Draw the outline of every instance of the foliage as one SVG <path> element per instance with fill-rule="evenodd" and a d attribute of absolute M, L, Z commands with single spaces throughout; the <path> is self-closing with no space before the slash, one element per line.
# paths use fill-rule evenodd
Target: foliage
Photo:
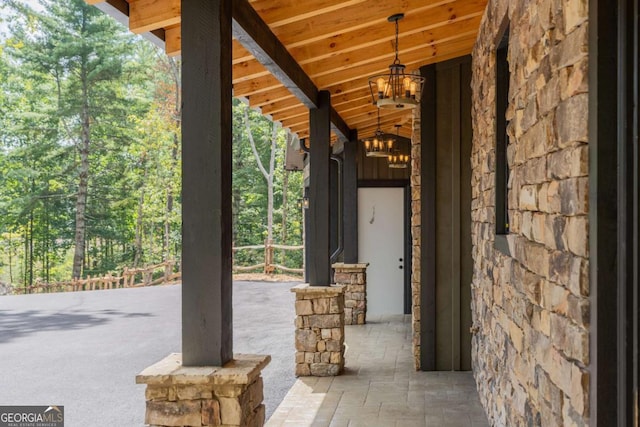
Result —
<path fill-rule="evenodd" d="M 34 9 L 17 0 L 5 0 L 0 6 L 0 16 L 8 24 L 5 36 L 0 34 L 0 218 L 0 280 L 27 285 L 39 278 L 46 281 L 67 280 L 72 276 L 75 248 L 81 247 L 82 276 L 99 275 L 133 266 L 180 258 L 181 249 L 180 185 L 181 179 L 180 146 L 180 62 L 166 56 L 145 40 L 130 34 L 110 18 L 79 0 L 64 2 L 40 0 L 40 6 Z M 255 161 L 243 122 L 244 104 L 236 100 L 233 109 L 233 176 L 234 246 L 262 244 L 267 237 L 267 185 Z M 302 244 L 302 216 L 298 202 L 302 187 L 302 174 L 285 172 L 283 167 L 286 132 L 280 129 L 277 134 L 273 183 L 273 230 L 275 243 Z M 273 124 L 255 111 L 249 111 L 250 126 L 262 164 L 269 164 Z M 264 254 L 244 252 L 235 259 L 240 263 L 260 263 Z M 279 262 L 294 267 L 302 266 L 302 254 L 298 252 Z M 83 190 L 86 194 L 84 208 L 84 233 L 78 233 Z"/>

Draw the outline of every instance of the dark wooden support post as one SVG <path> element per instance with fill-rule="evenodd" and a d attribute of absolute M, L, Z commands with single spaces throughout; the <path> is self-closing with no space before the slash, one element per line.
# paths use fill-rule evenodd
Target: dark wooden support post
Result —
<path fill-rule="evenodd" d="M 421 240 L 422 244 L 421 265 L 421 346 L 421 369 L 427 371 L 436 370 L 436 341 L 435 337 L 436 325 L 436 308 L 435 304 L 436 292 L 436 172 L 436 73 L 435 65 L 421 67 L 421 74 L 426 78 L 420 107 L 421 111 L 421 157 L 422 161 L 421 192 Z"/>
<path fill-rule="evenodd" d="M 310 165 L 309 198 L 310 205 L 307 212 L 309 219 L 307 232 L 308 238 L 308 281 L 311 286 L 327 286 L 331 284 L 330 247 L 330 156 L 331 152 L 330 135 L 330 92 L 321 90 L 318 94 L 318 107 L 310 109 Z"/>
<path fill-rule="evenodd" d="M 183 113 L 182 117 L 183 153 L 183 196 L 182 303 L 182 340 L 183 366 L 221 366 L 232 359 L 232 261 L 231 162 L 232 117 L 231 50 L 231 0 L 182 0 L 182 69 Z"/>
<path fill-rule="evenodd" d="M 358 248 L 357 217 L 358 213 L 357 208 L 357 167 L 356 163 L 358 134 L 356 129 L 350 133 L 349 141 L 344 144 L 343 185 L 343 223 L 344 235 L 343 233 L 344 248 L 343 255 L 345 264 L 354 264 L 358 263 Z"/>

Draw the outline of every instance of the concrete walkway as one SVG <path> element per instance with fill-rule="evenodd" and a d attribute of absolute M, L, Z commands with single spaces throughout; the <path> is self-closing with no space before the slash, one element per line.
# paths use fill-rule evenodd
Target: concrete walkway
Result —
<path fill-rule="evenodd" d="M 411 352 L 411 326 L 409 316 L 394 316 L 368 320 L 367 326 L 346 326 L 346 341 L 347 345 L 345 373 L 341 376 L 324 378 L 304 377 L 298 379 L 266 425 L 270 427 L 292 426 L 369 427 L 406 427 L 415 426 L 462 427 L 488 427 L 487 420 L 479 401 L 471 372 L 415 372 Z"/>

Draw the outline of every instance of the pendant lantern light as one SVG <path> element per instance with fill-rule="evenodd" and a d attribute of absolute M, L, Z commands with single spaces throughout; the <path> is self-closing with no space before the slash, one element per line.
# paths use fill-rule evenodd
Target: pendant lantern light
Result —
<path fill-rule="evenodd" d="M 389 73 L 387 74 L 374 76 L 369 78 L 369 85 L 373 102 L 379 108 L 399 109 L 410 108 L 415 108 L 419 103 L 421 92 L 425 78 L 417 74 L 409 74 L 405 73 L 406 66 L 400 62 L 398 54 L 398 38 L 399 30 L 398 21 L 404 17 L 403 13 L 391 15 L 388 19 L 389 22 L 395 22 L 395 58 L 393 62 L 389 67 Z"/>
<path fill-rule="evenodd" d="M 395 142 L 393 138 L 387 137 L 385 140 L 385 136 L 380 128 L 380 113 L 377 109 L 377 128 L 373 137 L 365 139 L 363 141 L 364 146 L 367 157 L 388 157 L 392 152 Z"/>

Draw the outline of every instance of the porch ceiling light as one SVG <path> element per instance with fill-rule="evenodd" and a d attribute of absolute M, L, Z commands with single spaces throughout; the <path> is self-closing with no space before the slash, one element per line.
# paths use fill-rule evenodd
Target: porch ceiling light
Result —
<path fill-rule="evenodd" d="M 388 19 L 389 22 L 395 22 L 395 60 L 389 67 L 389 73 L 387 74 L 374 76 L 369 78 L 369 84 L 373 103 L 380 108 L 400 109 L 407 108 L 415 108 L 419 103 L 421 92 L 425 78 L 417 74 L 405 74 L 405 66 L 400 61 L 398 55 L 398 21 L 404 17 L 403 13 L 391 15 Z"/>
<path fill-rule="evenodd" d="M 388 156 L 388 167 L 394 169 L 404 169 L 408 168 L 409 163 L 410 159 L 410 155 L 406 154 L 398 153 L 399 150 L 396 149 L 393 153 Z M 402 125 L 395 125 L 397 131 L 397 135 L 399 135 L 399 129 Z"/>
<path fill-rule="evenodd" d="M 366 154 L 367 157 L 388 157 L 392 152 L 393 146 L 395 142 L 394 138 L 389 137 L 386 139 L 380 128 L 380 114 L 378 109 L 377 111 L 377 128 L 373 137 L 374 138 L 368 138 L 363 140 Z"/>

